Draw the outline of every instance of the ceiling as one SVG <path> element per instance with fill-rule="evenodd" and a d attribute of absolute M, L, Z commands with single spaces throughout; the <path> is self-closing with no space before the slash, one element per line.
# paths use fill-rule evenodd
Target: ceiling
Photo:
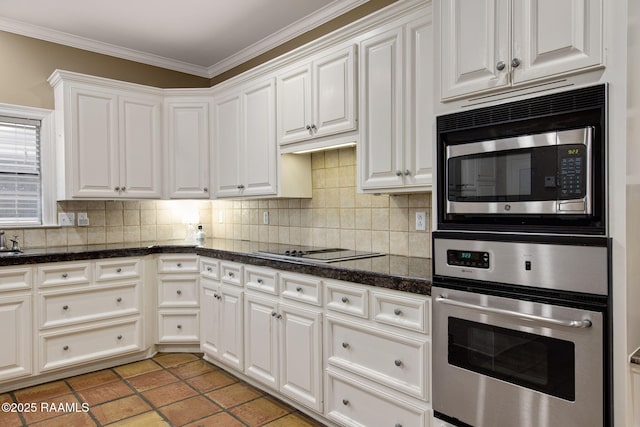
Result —
<path fill-rule="evenodd" d="M 179 2 L 150 0 L 116 0 L 102 1 L 80 0 L 0 0 L 0 30 L 24 35 L 205 77 L 213 77 L 336 17 L 368 0 L 184 0 Z"/>

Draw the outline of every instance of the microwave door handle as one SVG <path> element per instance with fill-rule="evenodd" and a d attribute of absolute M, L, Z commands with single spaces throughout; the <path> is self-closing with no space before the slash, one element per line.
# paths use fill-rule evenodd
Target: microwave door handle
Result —
<path fill-rule="evenodd" d="M 486 312 L 522 319 L 546 323 L 554 325 L 575 328 L 587 328 L 592 326 L 592 322 L 588 319 L 580 320 L 564 320 L 549 318 L 541 316 L 524 313 L 520 313 L 515 311 L 483 306 L 452 300 L 442 295 L 436 297 L 436 302 L 456 307 L 485 311 Z"/>

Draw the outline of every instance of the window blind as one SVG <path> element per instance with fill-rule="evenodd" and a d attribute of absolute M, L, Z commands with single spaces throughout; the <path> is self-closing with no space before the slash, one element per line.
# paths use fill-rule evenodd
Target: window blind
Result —
<path fill-rule="evenodd" d="M 41 192 L 40 146 L 40 121 L 37 120 L 0 116 L 0 225 L 34 225 L 42 223 Z"/>

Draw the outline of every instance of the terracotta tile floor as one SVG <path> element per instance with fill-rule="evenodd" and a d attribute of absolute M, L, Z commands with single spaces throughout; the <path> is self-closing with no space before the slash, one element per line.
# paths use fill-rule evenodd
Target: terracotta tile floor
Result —
<path fill-rule="evenodd" d="M 203 360 L 200 355 L 187 353 L 161 353 L 150 359 L 14 391 L 0 395 L 0 403 L 4 403 L 27 404 L 36 411 L 8 412 L 0 411 L 0 427 L 27 426 L 62 427 L 105 426 L 137 426 L 144 427 L 167 426 L 235 427 L 252 426 L 285 427 L 316 427 L 322 425 L 285 404 Z M 88 406 L 88 412 L 83 411 L 83 404 Z"/>

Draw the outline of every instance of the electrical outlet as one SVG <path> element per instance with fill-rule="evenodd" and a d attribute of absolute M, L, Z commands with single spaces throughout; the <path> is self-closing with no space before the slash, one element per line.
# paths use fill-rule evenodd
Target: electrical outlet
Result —
<path fill-rule="evenodd" d="M 58 213 L 58 224 L 61 226 L 73 226 L 75 221 L 75 214 L 73 213 Z"/>
<path fill-rule="evenodd" d="M 89 221 L 88 216 L 86 212 L 78 212 L 77 217 L 77 225 L 80 226 L 89 226 Z"/>
<path fill-rule="evenodd" d="M 264 225 L 268 225 L 269 223 L 269 213 L 268 211 L 264 211 L 263 214 L 263 223 Z"/>
<path fill-rule="evenodd" d="M 416 222 L 415 227 L 416 231 L 425 231 L 426 229 L 426 212 L 416 212 Z"/>

